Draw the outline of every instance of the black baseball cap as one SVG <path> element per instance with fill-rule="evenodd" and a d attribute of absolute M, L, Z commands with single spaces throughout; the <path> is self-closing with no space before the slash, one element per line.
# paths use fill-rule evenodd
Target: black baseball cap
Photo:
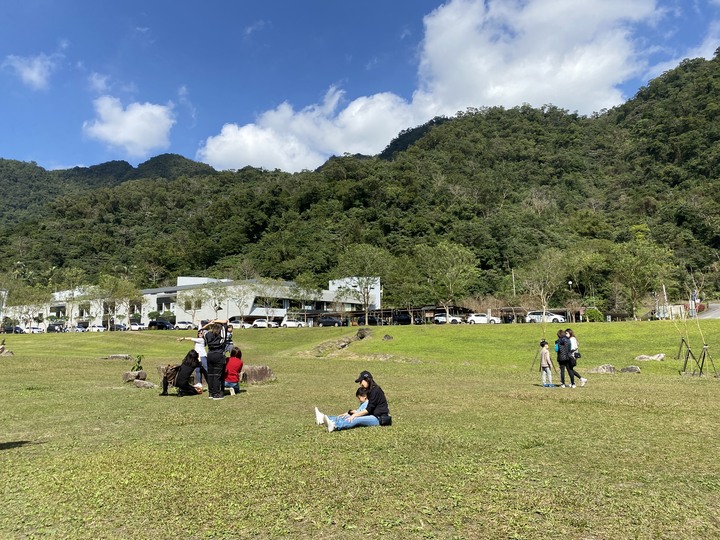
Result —
<path fill-rule="evenodd" d="M 372 374 L 368 371 L 362 371 L 358 377 L 355 381 L 357 383 L 361 382 L 362 380 L 371 379 L 372 379 Z"/>

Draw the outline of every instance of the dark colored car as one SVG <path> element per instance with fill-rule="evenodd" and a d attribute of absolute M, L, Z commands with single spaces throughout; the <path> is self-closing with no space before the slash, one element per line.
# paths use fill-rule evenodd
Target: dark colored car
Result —
<path fill-rule="evenodd" d="M 148 327 L 149 330 L 174 330 L 174 325 L 168 321 L 160 320 L 154 320 L 149 322 Z"/>
<path fill-rule="evenodd" d="M 67 331 L 63 323 L 50 323 L 47 327 L 46 332 L 49 333 L 62 333 Z"/>
<path fill-rule="evenodd" d="M 380 326 L 385 324 L 383 320 L 371 315 L 368 316 L 367 323 L 363 314 L 358 320 L 358 324 L 361 326 Z"/>
<path fill-rule="evenodd" d="M 126 325 L 121 323 L 115 323 L 110 325 L 109 330 L 112 331 L 127 331 L 127 329 L 128 329 Z"/>
<path fill-rule="evenodd" d="M 336 317 L 325 316 L 317 319 L 316 324 L 317 326 L 322 327 L 332 326 L 336 327 L 343 326 L 347 326 L 347 322 L 344 321 Z"/>
<path fill-rule="evenodd" d="M 414 324 L 423 324 L 422 318 L 416 316 L 412 322 L 409 313 L 397 313 L 392 316 L 392 325 L 408 325 L 414 322 Z"/>
<path fill-rule="evenodd" d="M 26 332 L 25 331 L 22 327 L 18 326 L 6 326 L 4 329 L 4 333 L 9 334 L 23 334 Z"/>

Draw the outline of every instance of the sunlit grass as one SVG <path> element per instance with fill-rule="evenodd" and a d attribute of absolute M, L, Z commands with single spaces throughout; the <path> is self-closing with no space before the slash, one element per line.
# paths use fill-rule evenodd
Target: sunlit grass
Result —
<path fill-rule="evenodd" d="M 718 379 L 679 376 L 685 358 L 674 359 L 683 334 L 699 357 L 705 338 L 712 354 L 720 324 L 703 320 L 702 326 L 665 323 L 574 324 L 584 354 L 578 369 L 584 374 L 599 364 L 640 365 L 642 374 L 590 375 L 585 389 L 541 389 L 537 364 L 530 370 L 544 328 L 540 325 L 373 327 L 371 337 L 344 348 L 317 346 L 354 334 L 357 328 L 244 330 L 234 334 L 249 364 L 269 364 L 278 381 L 250 388 L 236 397 L 217 402 L 203 398 L 160 398 L 157 390 L 135 389 L 120 380 L 133 361 L 101 359 L 111 354 L 141 355 L 150 379 L 159 383 L 155 365 L 180 359 L 189 346 L 174 339 L 192 332 L 157 332 L 57 335 L 5 336 L 15 356 L 6 358 L 0 445 L 0 483 L 5 503 L 0 508 L 0 538 L 284 538 L 715 538 L 720 532 L 715 516 L 719 483 L 716 475 Z M 329 434 L 313 424 L 312 406 L 327 412 L 345 411 L 354 402 L 355 376 L 368 368 L 387 392 L 394 421 L 393 427 L 361 429 Z M 664 362 L 635 362 L 635 355 L 666 353 Z M 547 325 L 546 335 L 553 335 L 559 325 Z"/>

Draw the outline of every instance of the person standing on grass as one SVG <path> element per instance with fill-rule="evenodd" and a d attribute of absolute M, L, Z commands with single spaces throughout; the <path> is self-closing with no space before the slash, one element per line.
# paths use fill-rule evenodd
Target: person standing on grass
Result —
<path fill-rule="evenodd" d="M 568 370 L 572 377 L 580 380 L 580 386 L 584 386 L 587 382 L 587 379 L 583 377 L 574 369 L 577 364 L 577 360 L 580 356 L 579 351 L 579 346 L 578 341 L 573 332 L 569 327 L 566 331 L 566 336 L 570 342 L 570 354 L 568 366 Z"/>
<path fill-rule="evenodd" d="M 554 387 L 552 380 L 552 370 L 553 366 L 551 360 L 548 343 L 544 338 L 540 343 L 541 348 L 540 357 L 540 365 L 542 384 L 543 387 Z"/>
<path fill-rule="evenodd" d="M 240 391 L 239 385 L 241 373 L 243 367 L 242 354 L 241 350 L 237 347 L 233 347 L 230 356 L 227 361 L 224 374 L 224 388 L 230 388 L 236 392 Z"/>
<path fill-rule="evenodd" d="M 204 335 L 205 344 L 208 352 L 207 357 L 207 375 L 209 398 L 216 400 L 224 399 L 223 380 L 226 360 L 225 355 L 225 350 L 227 335 L 227 320 L 214 319 L 206 324 L 202 330 L 207 330 Z"/>
<path fill-rule="evenodd" d="M 356 409 L 347 410 L 349 412 L 336 416 L 327 416 L 327 417 L 334 427 L 334 430 L 354 428 L 360 424 L 353 424 L 354 419 L 358 413 L 365 410 L 368 404 L 367 389 L 361 386 L 356 391 L 356 396 L 360 404 Z M 321 425 L 325 423 L 325 415 L 319 411 L 317 407 L 315 408 L 316 424 Z"/>
<path fill-rule="evenodd" d="M 566 388 L 565 379 L 565 372 L 567 369 L 570 380 L 570 387 L 575 388 L 574 373 L 569 369 L 570 359 L 570 341 L 564 330 L 558 330 L 557 334 L 558 338 L 555 343 L 557 354 L 557 362 L 560 370 L 561 388 Z"/>
<path fill-rule="evenodd" d="M 205 346 L 204 334 L 203 330 L 198 330 L 196 338 L 182 337 L 177 339 L 179 342 L 188 340 L 194 342 L 194 350 L 198 352 L 199 359 L 207 375 L 207 354 Z M 202 385 L 202 380 L 201 371 L 199 367 L 196 371 L 196 381 Z"/>

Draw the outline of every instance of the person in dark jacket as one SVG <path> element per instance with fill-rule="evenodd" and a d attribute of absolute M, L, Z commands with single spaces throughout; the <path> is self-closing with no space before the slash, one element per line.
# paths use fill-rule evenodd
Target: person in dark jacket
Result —
<path fill-rule="evenodd" d="M 570 382 L 570 387 L 574 388 L 575 386 L 574 374 L 571 368 L 570 362 L 571 360 L 571 347 L 570 340 L 566 335 L 565 330 L 559 330 L 557 333 L 558 338 L 555 343 L 557 352 L 557 362 L 560 369 L 560 376 L 561 382 L 560 387 L 566 387 L 565 380 L 565 372 L 568 371 Z"/>
<path fill-rule="evenodd" d="M 374 380 L 372 375 L 367 371 L 362 371 L 355 382 L 360 383 L 361 386 L 367 390 L 368 406 L 363 410 L 357 410 L 347 418 L 347 422 L 341 426 L 334 423 L 327 415 L 323 415 L 323 422 L 329 432 L 341 429 L 348 429 L 354 427 L 359 427 L 389 425 L 391 424 L 391 418 L 389 412 L 388 402 L 382 389 Z"/>
<path fill-rule="evenodd" d="M 222 320 L 216 319 L 207 323 L 202 329 L 207 329 L 204 336 L 207 352 L 207 378 L 209 397 L 216 400 L 224 399 L 224 375 L 226 359 L 225 354 L 225 349 L 227 342 L 227 320 Z"/>
<path fill-rule="evenodd" d="M 162 396 L 168 396 L 168 387 L 171 382 L 177 389 L 177 395 L 180 397 L 197 395 L 202 393 L 202 386 L 198 388 L 190 384 L 190 378 L 197 367 L 207 377 L 207 373 L 201 363 L 198 353 L 194 350 L 190 350 L 186 355 L 179 367 L 173 366 L 167 370 L 162 382 L 163 388 Z M 170 380 L 174 377 L 174 381 Z"/>

